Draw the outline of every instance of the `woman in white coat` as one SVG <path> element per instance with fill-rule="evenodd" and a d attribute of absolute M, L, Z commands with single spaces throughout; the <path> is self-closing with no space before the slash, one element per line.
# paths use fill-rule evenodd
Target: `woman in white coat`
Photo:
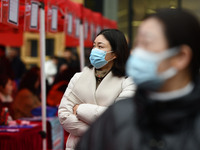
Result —
<path fill-rule="evenodd" d="M 74 149 L 77 142 L 80 136 L 86 131 L 90 124 L 106 110 L 108 106 L 114 103 L 119 100 L 129 97 L 132 97 L 135 91 L 135 87 L 131 79 L 125 76 L 125 65 L 128 57 L 130 53 L 126 40 L 123 33 L 118 30 L 114 29 L 107 29 L 101 31 L 97 36 L 94 41 L 92 50 L 90 56 L 90 60 L 91 66 L 84 68 L 82 72 L 75 74 L 71 80 L 62 98 L 61 102 L 59 106 L 58 114 L 60 122 L 65 130 L 70 133 L 69 137 L 66 144 L 66 149 Z"/>

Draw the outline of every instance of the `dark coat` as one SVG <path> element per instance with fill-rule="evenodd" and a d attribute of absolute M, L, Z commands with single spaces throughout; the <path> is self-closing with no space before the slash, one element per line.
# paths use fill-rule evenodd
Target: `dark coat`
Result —
<path fill-rule="evenodd" d="M 147 92 L 142 90 L 138 89 L 133 99 L 122 100 L 108 108 L 106 112 L 99 118 L 83 136 L 79 142 L 77 146 L 76 150 L 160 150 L 158 149 L 167 150 L 200 150 L 200 85 L 199 80 L 191 93 L 183 97 L 178 98 L 171 101 L 164 102 L 151 100 L 147 98 Z"/>

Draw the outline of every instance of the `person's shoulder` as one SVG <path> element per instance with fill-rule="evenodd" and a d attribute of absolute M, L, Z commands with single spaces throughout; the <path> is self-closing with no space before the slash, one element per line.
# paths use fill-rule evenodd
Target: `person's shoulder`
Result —
<path fill-rule="evenodd" d="M 194 121 L 194 128 L 193 128 L 196 135 L 196 137 L 198 137 L 199 142 L 200 140 L 200 128 L 199 130 L 200 123 L 200 114 L 199 112 L 197 116 L 196 114 L 196 119 Z"/>
<path fill-rule="evenodd" d="M 76 82 L 81 76 L 83 74 L 86 72 L 87 72 L 91 69 L 87 67 L 84 67 L 82 71 L 80 72 L 76 72 L 73 77 L 72 76 L 71 82 Z"/>
<path fill-rule="evenodd" d="M 34 95 L 29 89 L 25 88 L 24 88 L 20 90 L 19 90 L 16 95 L 15 98 L 14 102 L 15 101 L 22 101 L 29 98 L 33 97 Z"/>
<path fill-rule="evenodd" d="M 129 98 L 118 101 L 113 105 L 114 109 L 122 109 L 124 107 L 132 108 L 134 104 L 133 102 L 133 98 L 131 98 L 133 97 Z"/>
<path fill-rule="evenodd" d="M 131 118 L 129 117 L 133 117 L 134 113 L 134 107 L 133 98 L 128 98 L 130 99 L 126 99 L 118 101 L 114 104 L 111 106 L 112 112 L 113 115 L 115 119 L 119 124 L 123 122 L 125 122 Z"/>
<path fill-rule="evenodd" d="M 82 72 L 90 71 L 94 71 L 92 70 L 94 69 L 87 66 L 85 67 L 84 67 Z"/>
<path fill-rule="evenodd" d="M 82 75 L 84 75 L 90 73 L 88 74 L 93 73 L 93 69 L 88 67 L 84 67 L 82 71 L 80 72 L 75 73 L 75 75 L 73 76 L 78 78 Z"/>
<path fill-rule="evenodd" d="M 32 93 L 29 89 L 25 88 L 24 88 L 20 90 L 19 89 L 18 94 L 32 94 Z"/>

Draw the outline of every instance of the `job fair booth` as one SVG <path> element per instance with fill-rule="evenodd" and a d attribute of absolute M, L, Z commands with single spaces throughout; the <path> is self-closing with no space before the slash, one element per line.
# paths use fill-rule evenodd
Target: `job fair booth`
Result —
<path fill-rule="evenodd" d="M 117 28 L 116 22 L 105 17 L 101 14 L 84 7 L 83 5 L 67 0 L 0 0 L 0 45 L 3 45 L 7 47 L 20 47 L 20 56 L 28 68 L 32 65 L 38 65 L 41 69 L 41 100 L 42 104 L 41 108 L 38 112 L 38 114 L 31 118 L 23 118 L 16 120 L 9 124 L 0 125 L 0 150 L 15 149 L 25 150 L 45 149 L 64 149 L 65 143 L 67 139 L 67 135 L 60 124 L 57 115 L 57 108 L 53 109 L 46 104 L 46 92 L 44 69 L 44 63 L 50 56 L 61 56 L 66 47 L 75 47 L 79 56 L 81 69 L 86 65 L 88 55 L 92 47 L 94 38 L 102 29 L 111 28 Z"/>

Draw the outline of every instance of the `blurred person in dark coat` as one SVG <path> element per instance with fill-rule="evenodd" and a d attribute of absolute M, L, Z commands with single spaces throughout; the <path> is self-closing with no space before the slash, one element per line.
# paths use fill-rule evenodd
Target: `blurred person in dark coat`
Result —
<path fill-rule="evenodd" d="M 17 83 L 19 83 L 21 78 L 26 71 L 26 67 L 24 63 L 21 59 L 19 55 L 19 50 L 21 50 L 17 47 L 11 47 L 7 49 L 6 54 L 7 59 L 10 61 L 12 69 L 14 74 L 14 78 Z"/>
<path fill-rule="evenodd" d="M 19 90 L 17 93 L 12 106 L 14 115 L 14 119 L 17 119 L 27 117 L 31 117 L 33 116 L 31 112 L 33 109 L 38 107 L 41 106 L 40 95 L 40 68 L 36 67 L 33 67 L 25 73 L 20 82 L 19 89 Z"/>
<path fill-rule="evenodd" d="M 189 12 L 185 10 L 175 9 L 163 9 L 154 14 L 147 16 L 143 21 L 140 26 L 136 37 L 135 46 L 126 64 L 126 71 L 128 75 L 132 77 L 138 88 L 133 98 L 120 101 L 110 107 L 91 127 L 82 137 L 76 148 L 78 150 L 157 150 L 161 149 L 166 150 L 200 150 L 200 81 L 199 77 L 200 57 L 200 26 L 198 20 Z"/>
<path fill-rule="evenodd" d="M 11 77 L 12 79 L 14 76 L 14 75 L 11 65 L 10 61 L 6 58 L 6 54 L 4 53 L 6 53 L 5 46 L 1 45 L 0 46 L 0 74 L 4 74 Z"/>

